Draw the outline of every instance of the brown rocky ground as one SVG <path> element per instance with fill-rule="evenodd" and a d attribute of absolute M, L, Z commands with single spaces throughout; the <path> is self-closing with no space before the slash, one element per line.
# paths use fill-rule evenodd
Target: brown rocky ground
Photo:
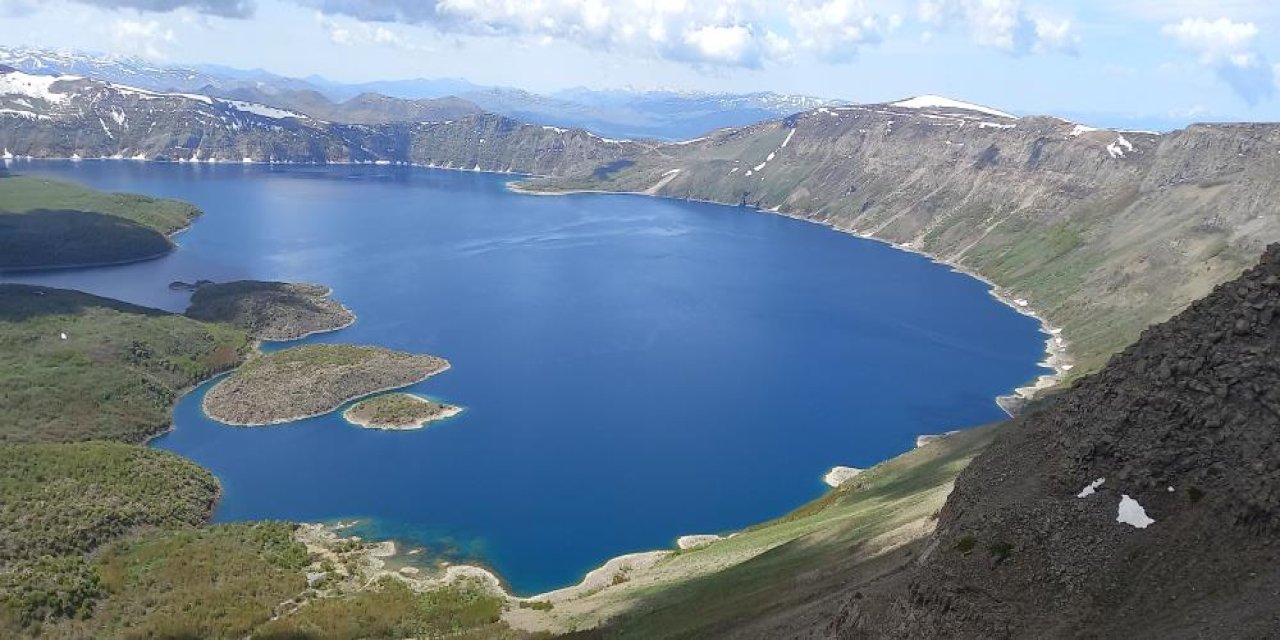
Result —
<path fill-rule="evenodd" d="M 212 388 L 204 397 L 203 408 L 208 416 L 224 423 L 247 426 L 275 424 L 328 413 L 355 399 L 378 392 L 408 386 L 447 369 L 448 361 L 434 356 L 410 354 L 377 347 L 316 344 L 295 347 L 265 354 L 246 363 Z"/>
<path fill-rule="evenodd" d="M 329 296 L 331 292 L 327 287 L 311 284 L 251 281 L 198 284 L 185 315 L 198 320 L 229 324 L 245 331 L 255 338 L 273 341 L 295 340 L 312 334 L 336 330 L 352 324 L 355 320 L 354 314 Z"/>
<path fill-rule="evenodd" d="M 1101 370 L 1014 422 L 962 473 L 940 516 L 938 529 L 913 568 L 876 583 L 848 587 L 844 605 L 822 634 L 841 637 L 1276 637 L 1280 625 L 1280 405 L 1280 245 L 1271 246 L 1257 267 L 1221 286 L 1169 322 L 1151 328 Z M 1154 522 L 1142 529 L 1119 520 L 1125 496 L 1137 502 Z M 1085 486 L 1105 478 L 1093 494 L 1080 497 Z"/>

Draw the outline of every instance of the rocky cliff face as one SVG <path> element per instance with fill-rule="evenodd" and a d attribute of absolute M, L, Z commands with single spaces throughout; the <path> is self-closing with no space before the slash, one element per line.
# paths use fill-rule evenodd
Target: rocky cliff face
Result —
<path fill-rule="evenodd" d="M 1013 298 L 1026 298 L 1053 323 L 1063 327 L 1084 371 L 1098 368 L 1110 354 L 1132 341 L 1143 327 L 1165 319 L 1251 263 L 1268 241 L 1280 240 L 1280 130 L 1280 125 L 1199 125 L 1165 135 L 1098 130 L 1047 117 L 1014 118 L 967 108 L 868 105 L 815 109 L 786 119 L 716 132 L 702 139 L 657 147 L 619 171 L 543 182 L 543 189 L 599 188 L 739 204 L 779 211 L 930 253 L 988 277 Z"/>
<path fill-rule="evenodd" d="M 942 512 L 934 538 L 915 569 L 895 583 L 872 588 L 850 600 L 830 631 L 837 635 L 883 637 L 1270 637 L 1280 626 L 1280 455 L 1280 245 L 1273 245 L 1256 268 L 1218 288 L 1167 323 L 1152 328 L 1099 372 L 1012 424 L 961 475 Z"/>
<path fill-rule="evenodd" d="M 190 94 L 161 93 L 69 76 L 36 76 L 0 68 L 0 149 L 6 157 L 143 159 L 176 161 L 336 163 L 341 162 L 417 163 L 443 167 L 552 175 L 589 170 L 626 156 L 639 154 L 649 147 L 636 142 L 607 140 L 584 131 L 529 125 L 491 114 L 469 114 L 453 120 L 370 125 L 338 124 L 255 103 Z"/>

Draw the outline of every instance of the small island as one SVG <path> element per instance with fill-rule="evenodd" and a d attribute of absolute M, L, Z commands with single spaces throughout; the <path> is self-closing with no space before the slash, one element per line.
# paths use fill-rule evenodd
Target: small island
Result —
<path fill-rule="evenodd" d="M 236 426 L 262 426 L 287 422 L 329 413 L 349 402 L 370 395 L 411 385 L 448 369 L 449 363 L 440 357 L 405 353 L 378 347 L 316 344 L 295 347 L 265 354 L 251 360 L 209 390 L 203 401 L 203 410 L 212 419 Z"/>
<path fill-rule="evenodd" d="M 276 341 L 296 340 L 313 334 L 337 330 L 351 325 L 355 320 L 355 315 L 338 302 L 330 298 L 331 289 L 320 285 L 297 283 L 251 281 L 246 280 L 221 283 L 197 282 L 186 315 L 198 320 L 232 325 L 261 340 Z"/>
<path fill-rule="evenodd" d="M 390 393 L 369 398 L 359 402 L 346 410 L 342 415 L 348 422 L 364 428 L 391 430 L 405 430 L 420 429 L 429 423 L 446 419 L 461 413 L 461 407 L 437 402 L 408 393 Z"/>

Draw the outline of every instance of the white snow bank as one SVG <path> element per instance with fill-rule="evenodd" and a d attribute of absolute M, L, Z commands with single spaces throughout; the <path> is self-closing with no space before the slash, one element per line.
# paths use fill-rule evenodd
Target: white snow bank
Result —
<path fill-rule="evenodd" d="M 1085 498 L 1094 494 L 1099 487 L 1105 482 L 1105 478 L 1098 478 L 1085 487 L 1077 494 L 1077 498 Z"/>
<path fill-rule="evenodd" d="M 69 94 L 52 92 L 51 85 L 57 82 L 67 80 L 78 80 L 79 76 L 49 76 L 33 75 L 20 72 L 10 72 L 8 73 L 0 73 L 0 95 L 21 95 L 26 97 L 39 99 L 49 103 L 61 104 L 69 98 Z"/>
<path fill-rule="evenodd" d="M 1118 508 L 1117 522 L 1127 524 L 1140 529 L 1144 529 L 1156 521 L 1149 517 L 1146 513 L 1144 508 L 1135 500 L 1128 495 L 1122 495 Z"/>
<path fill-rule="evenodd" d="M 924 95 L 897 102 L 893 102 L 890 106 L 914 109 L 954 109 L 978 112 L 1004 118 L 1017 119 L 1014 115 L 988 107 L 983 106 L 934 95 Z"/>
<path fill-rule="evenodd" d="M 294 112 L 275 108 L 260 104 L 233 100 L 227 100 L 225 102 L 240 111 L 274 119 L 307 119 L 307 116 Z"/>

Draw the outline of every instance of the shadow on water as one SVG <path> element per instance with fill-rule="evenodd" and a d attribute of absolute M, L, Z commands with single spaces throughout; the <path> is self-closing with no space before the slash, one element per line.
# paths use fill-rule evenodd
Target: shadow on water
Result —
<path fill-rule="evenodd" d="M 42 209 L 21 213 L 0 213 L 0 272 L 26 271 L 121 263 L 160 257 L 172 250 L 174 244 L 158 231 L 116 216 L 76 210 L 49 210 Z"/>
<path fill-rule="evenodd" d="M 0 284 L 0 321 L 19 322 L 42 316 L 69 315 L 78 315 L 93 309 L 107 309 L 128 314 L 157 317 L 172 315 L 165 311 L 140 306 L 70 290 L 54 289 L 47 287 L 18 284 Z"/>

